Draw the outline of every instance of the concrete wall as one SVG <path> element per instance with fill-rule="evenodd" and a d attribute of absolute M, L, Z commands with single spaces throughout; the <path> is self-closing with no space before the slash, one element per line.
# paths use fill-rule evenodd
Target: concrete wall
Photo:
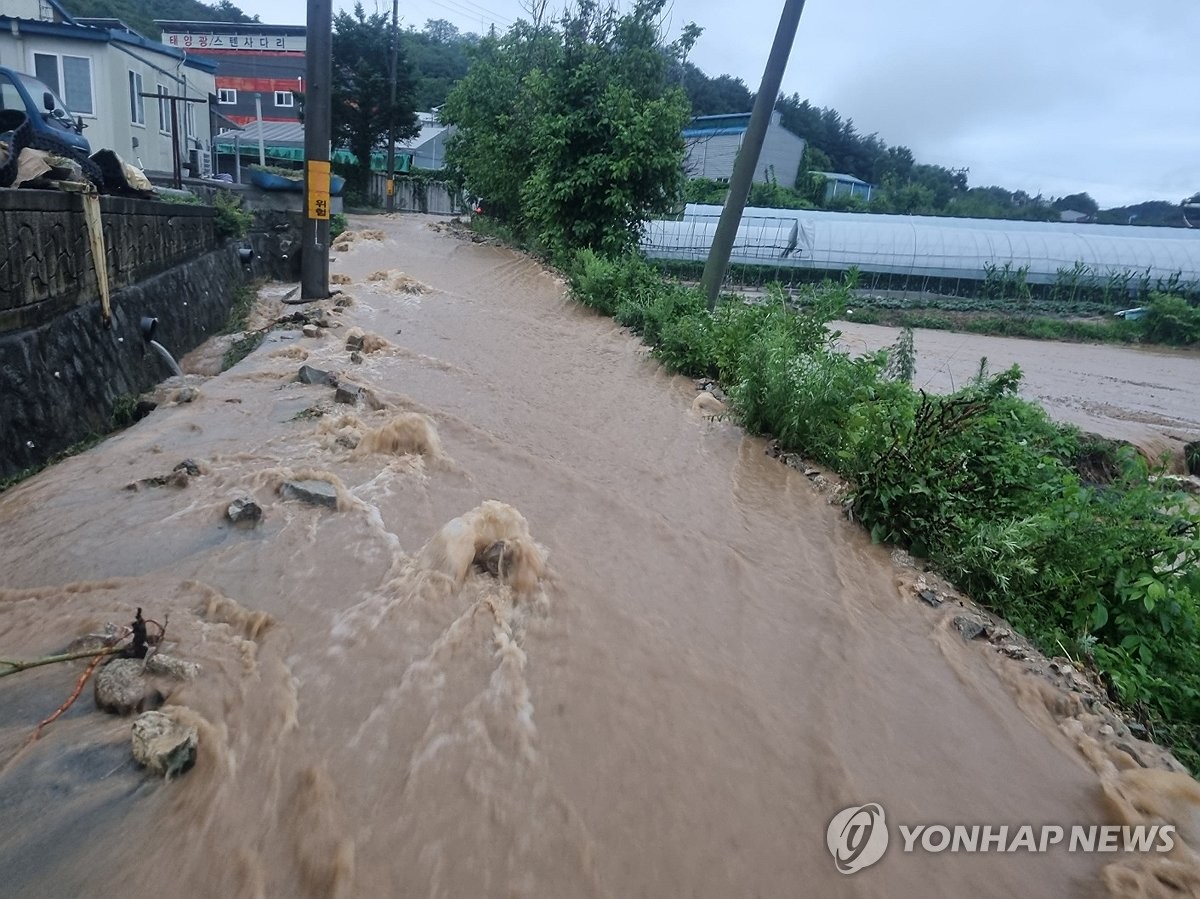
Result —
<path fill-rule="evenodd" d="M 0 332 L 35 326 L 59 313 L 97 297 L 95 271 L 85 229 L 81 197 L 55 191 L 5 190 L 0 191 Z M 108 197 L 102 197 L 101 206 L 110 290 L 119 290 L 216 248 L 212 208 Z"/>
<path fill-rule="evenodd" d="M 401 177 L 396 177 L 395 190 L 395 210 L 402 212 L 416 212 L 433 214 L 454 215 L 469 211 L 462 198 L 460 191 L 454 189 L 448 182 L 432 181 Z M 382 205 L 386 205 L 386 193 L 387 177 L 380 173 L 372 173 L 369 189 L 371 196 Z"/>
<path fill-rule="evenodd" d="M 113 316 L 111 328 L 103 326 L 83 230 L 78 198 L 48 192 L 0 191 L 0 357 L 0 477 L 40 463 L 91 433 L 106 431 L 117 399 L 144 391 L 170 374 L 160 358 L 144 346 L 138 327 L 142 315 L 158 317 L 157 339 L 178 357 L 221 329 L 227 319 L 236 290 L 248 275 L 239 261 L 234 243 L 219 246 L 212 236 L 212 211 L 206 208 L 104 198 L 105 231 L 114 235 L 108 250 Z"/>

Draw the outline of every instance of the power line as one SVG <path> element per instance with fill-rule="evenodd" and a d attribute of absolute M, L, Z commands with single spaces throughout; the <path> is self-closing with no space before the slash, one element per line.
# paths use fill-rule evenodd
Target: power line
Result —
<path fill-rule="evenodd" d="M 477 19 L 483 20 L 484 16 L 490 18 L 494 23 L 506 28 L 512 25 L 513 21 L 490 11 L 481 8 L 474 10 L 464 6 L 460 6 L 453 0 L 427 0 L 431 4 L 443 8 L 473 21 Z"/>

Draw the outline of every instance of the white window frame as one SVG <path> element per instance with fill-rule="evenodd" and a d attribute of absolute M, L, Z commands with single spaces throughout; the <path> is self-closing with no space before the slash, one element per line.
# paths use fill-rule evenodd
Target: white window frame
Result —
<path fill-rule="evenodd" d="M 49 85 L 63 102 L 71 114 L 87 118 L 96 118 L 95 68 L 93 59 L 89 56 L 82 56 L 74 54 L 45 51 L 31 51 L 29 61 L 29 71 L 37 73 L 36 57 L 42 56 L 54 59 L 56 70 L 56 84 Z M 74 109 L 71 105 L 71 101 L 67 95 L 65 74 L 63 62 L 67 58 L 84 61 L 87 65 L 88 75 L 88 102 L 90 106 L 90 111 Z"/>
<path fill-rule="evenodd" d="M 158 99 L 158 108 L 159 128 L 160 134 L 171 135 L 170 100 Z M 156 86 L 156 92 L 160 98 L 169 95 L 170 91 L 166 85 L 159 83 Z"/>
<path fill-rule="evenodd" d="M 196 124 L 195 108 L 196 104 L 188 102 L 184 104 L 185 108 L 184 122 L 185 138 L 190 139 L 196 136 L 197 131 Z"/>
<path fill-rule="evenodd" d="M 128 78 L 130 109 L 131 117 L 130 121 L 133 126 L 145 128 L 145 98 L 140 95 L 144 92 L 143 79 L 141 73 L 134 70 L 128 70 Z"/>
<path fill-rule="evenodd" d="M 236 105 L 238 101 L 237 96 L 237 90 L 232 88 L 218 88 L 218 105 Z"/>
<path fill-rule="evenodd" d="M 282 91 L 276 90 L 274 93 L 274 106 L 281 108 L 294 108 L 294 95 L 292 91 L 288 90 Z M 280 101 L 282 97 L 283 102 Z"/>

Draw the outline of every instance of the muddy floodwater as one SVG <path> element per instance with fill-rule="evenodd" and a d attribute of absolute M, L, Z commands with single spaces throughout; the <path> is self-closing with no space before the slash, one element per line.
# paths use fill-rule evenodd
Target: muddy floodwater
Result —
<path fill-rule="evenodd" d="M 360 219 L 331 264 L 345 298 L 315 338 L 282 329 L 231 371 L 195 384 L 192 402 L 166 402 L 134 427 L 0 495 L 0 656 L 30 658 L 59 651 L 81 636 L 132 619 L 136 608 L 167 624 L 170 652 L 202 665 L 201 676 L 170 691 L 166 701 L 198 726 L 200 751 L 193 770 L 166 783 L 139 770 L 128 756 L 129 721 L 96 711 L 89 692 L 31 745 L 31 729 L 66 697 L 84 661 L 0 678 L 0 895 L 7 897 L 446 897 L 1061 897 L 1194 895 L 1200 805 L 1189 777 L 1145 769 L 1099 733 L 1082 707 L 951 628 L 954 603 L 933 610 L 913 597 L 914 570 L 896 564 L 799 472 L 768 457 L 764 442 L 693 408 L 695 385 L 662 373 L 633 336 L 572 303 L 554 276 L 510 250 L 460 239 L 424 216 Z M 904 852 L 898 833 L 880 862 L 853 875 L 839 874 L 825 840 L 834 813 L 870 801 L 897 824 L 1062 825 L 1176 823 L 1180 837 L 1172 854 Z M 334 403 L 333 387 L 296 381 L 302 363 L 362 388 L 356 405 Z M 183 487 L 125 486 L 169 472 L 186 458 L 201 470 Z M 232 525 L 225 510 L 238 497 L 254 498 L 264 511 L 257 525 Z M 335 506 L 304 503 L 285 484 L 323 480 Z M 500 540 L 505 552 L 493 575 L 472 560 Z M 365 336 L 359 363 L 345 347 L 354 327 Z M 291 313 L 275 303 L 261 317 Z M 204 368 L 203 351 L 183 365 Z"/>

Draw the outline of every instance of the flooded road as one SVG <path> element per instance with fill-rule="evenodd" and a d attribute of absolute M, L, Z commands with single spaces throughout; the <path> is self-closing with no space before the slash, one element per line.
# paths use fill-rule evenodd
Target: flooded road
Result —
<path fill-rule="evenodd" d="M 1196 890 L 1197 800 L 1186 777 L 1139 770 L 1126 755 L 1088 736 L 1078 709 L 951 630 L 952 608 L 931 611 L 911 596 L 915 571 L 898 567 L 798 472 L 767 457 L 763 442 L 691 410 L 695 386 L 663 374 L 628 333 L 570 302 L 557 279 L 515 252 L 458 239 L 414 217 L 364 219 L 331 266 L 352 304 L 328 314 L 333 326 L 314 339 L 279 331 L 234 370 L 202 383 L 192 403 L 166 404 L 131 429 L 0 496 L 0 656 L 39 657 L 142 608 L 168 625 L 172 653 L 201 663 L 203 674 L 167 696 L 200 727 L 200 756 L 192 772 L 165 784 L 138 771 L 128 757 L 129 722 L 96 712 L 88 695 L 30 746 L 30 729 L 64 699 L 83 662 L 0 678 L 0 896 L 220 897 L 757 897 L 1101 896 L 1107 884 L 1123 895 L 1178 896 Z M 1062 825 L 1175 820 L 1186 837 L 1170 858 L 1117 858 L 1079 853 L 904 854 L 898 838 L 879 864 L 851 876 L 839 874 L 826 846 L 826 826 L 838 810 L 876 801 L 892 822 Z M 303 362 L 363 387 L 358 405 L 334 404 L 332 388 L 295 381 Z M 186 488 L 123 489 L 186 459 L 202 469 Z M 336 509 L 289 500 L 283 484 L 323 479 L 337 491 Z M 232 526 L 224 510 L 245 495 L 265 510 L 258 527 Z M 471 564 L 479 551 L 504 540 L 498 578 Z M 344 346 L 353 327 L 367 334 L 360 364 Z"/>
<path fill-rule="evenodd" d="M 1183 446 L 1200 439 L 1200 403 L 1197 392 L 1200 381 L 1200 353 L 1192 350 L 1039 341 L 914 328 L 916 363 L 914 386 L 937 392 L 951 392 L 967 383 L 978 371 L 981 357 L 985 357 L 993 374 L 1017 363 L 1024 374 L 1020 394 L 1041 404 L 1054 419 L 1075 425 L 1082 430 L 1133 443 L 1153 459 L 1165 452 L 1175 458 L 1175 467 L 1182 471 Z M 842 345 L 851 352 L 890 346 L 897 340 L 898 328 L 841 322 L 835 327 L 843 333 Z"/>

